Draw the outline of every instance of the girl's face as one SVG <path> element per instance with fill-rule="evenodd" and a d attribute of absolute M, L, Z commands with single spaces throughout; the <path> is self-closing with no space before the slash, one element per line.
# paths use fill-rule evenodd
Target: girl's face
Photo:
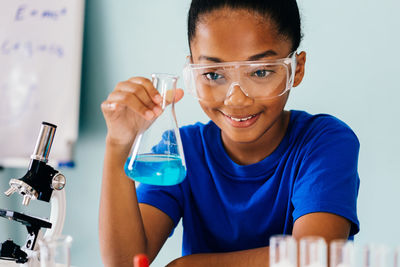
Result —
<path fill-rule="evenodd" d="M 192 59 L 193 63 L 209 64 L 219 62 L 277 59 L 287 57 L 291 52 L 292 43 L 277 32 L 274 23 L 245 10 L 220 9 L 202 16 L 197 25 L 196 33 L 191 43 Z M 249 98 L 239 89 L 234 89 L 230 96 L 223 102 L 210 104 L 200 101 L 201 107 L 210 118 L 221 130 L 223 140 L 244 143 L 256 141 L 261 138 L 275 125 L 280 125 L 283 119 L 283 110 L 288 98 L 288 93 L 269 100 L 260 100 Z M 293 85 L 297 86 L 300 81 L 297 76 Z M 297 70 L 301 65 L 305 62 L 298 62 Z"/>

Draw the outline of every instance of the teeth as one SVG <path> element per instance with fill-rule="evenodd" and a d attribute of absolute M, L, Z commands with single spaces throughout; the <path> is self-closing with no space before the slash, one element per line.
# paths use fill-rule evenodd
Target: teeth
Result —
<path fill-rule="evenodd" d="M 240 122 L 248 120 L 256 116 L 257 115 L 251 115 L 251 116 L 243 118 L 236 118 L 228 116 L 234 121 Z"/>

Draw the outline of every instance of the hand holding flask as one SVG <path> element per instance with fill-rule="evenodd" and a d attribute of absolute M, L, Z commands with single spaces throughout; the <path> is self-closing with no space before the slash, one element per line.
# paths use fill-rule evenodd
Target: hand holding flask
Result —
<path fill-rule="evenodd" d="M 181 139 L 174 109 L 177 77 L 172 75 L 164 74 L 152 74 L 152 80 L 153 84 L 160 94 L 162 98 L 160 105 L 162 109 L 161 115 L 151 121 L 142 124 L 137 135 L 132 147 L 130 155 L 125 165 L 125 171 L 128 176 L 136 181 L 147 184 L 166 186 L 178 184 L 183 181 L 186 176 L 186 167 Z"/>

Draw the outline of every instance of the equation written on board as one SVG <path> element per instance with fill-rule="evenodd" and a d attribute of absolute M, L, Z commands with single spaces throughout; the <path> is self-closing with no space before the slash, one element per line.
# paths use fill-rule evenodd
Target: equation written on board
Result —
<path fill-rule="evenodd" d="M 23 56 L 29 58 L 45 55 L 57 58 L 63 58 L 65 55 L 65 51 L 64 47 L 56 42 L 48 41 L 48 36 L 45 37 L 46 41 L 40 41 L 40 35 L 49 33 L 45 30 L 40 34 L 34 38 L 30 39 L 11 37 L 10 36 L 0 37 L 0 55 L 7 56 Z M 33 28 L 35 31 L 40 29 L 40 25 L 35 24 L 35 26 L 31 26 L 32 21 L 41 21 L 47 25 L 61 22 L 62 19 L 66 17 L 68 12 L 67 7 L 58 7 L 54 8 L 40 7 L 36 7 L 32 4 L 30 5 L 26 4 L 22 4 L 14 7 L 13 17 L 9 17 L 11 23 L 26 25 Z"/>
<path fill-rule="evenodd" d="M 31 41 L 16 41 L 4 40 L 0 45 L 0 53 L 3 55 L 14 55 L 19 54 L 30 58 L 39 55 L 45 54 L 59 58 L 64 57 L 64 50 L 63 46 L 55 44 L 35 43 Z"/>
<path fill-rule="evenodd" d="M 28 6 L 29 5 L 20 5 L 17 9 L 15 13 L 14 20 L 17 21 L 25 21 L 31 19 L 40 19 L 51 20 L 55 21 L 58 20 L 67 15 L 67 8 L 64 7 L 56 9 L 40 9 Z"/>

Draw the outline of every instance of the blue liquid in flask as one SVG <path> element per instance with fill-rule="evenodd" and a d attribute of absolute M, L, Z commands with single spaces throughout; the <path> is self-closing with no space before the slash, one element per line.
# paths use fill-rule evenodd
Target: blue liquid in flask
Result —
<path fill-rule="evenodd" d="M 141 183 L 148 184 L 166 186 L 174 185 L 181 183 L 185 179 L 186 175 L 186 170 L 182 163 L 182 159 L 178 156 L 167 155 L 153 154 L 140 154 L 142 155 L 137 155 L 135 160 L 132 165 L 131 170 L 129 167 L 129 162 L 131 161 L 131 157 L 128 158 L 125 165 L 125 173 L 132 179 Z"/>

